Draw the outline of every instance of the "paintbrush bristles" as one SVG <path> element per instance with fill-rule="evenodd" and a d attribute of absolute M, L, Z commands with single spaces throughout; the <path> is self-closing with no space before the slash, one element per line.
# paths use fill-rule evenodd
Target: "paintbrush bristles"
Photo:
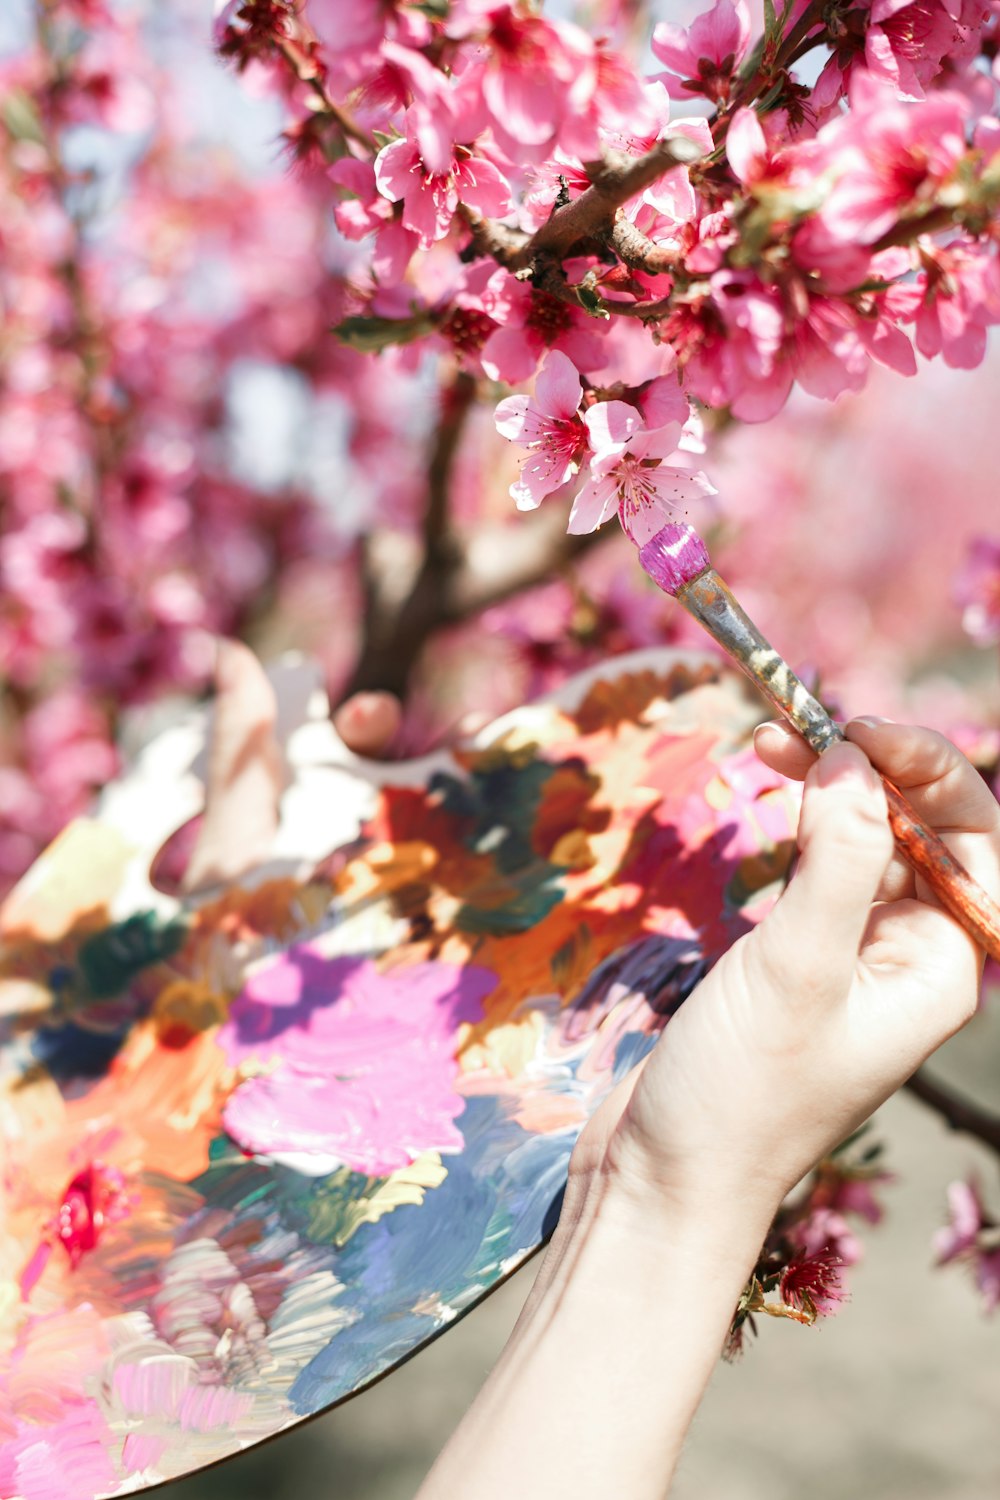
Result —
<path fill-rule="evenodd" d="M 682 587 L 710 566 L 709 556 L 703 540 L 692 527 L 681 523 L 669 523 L 638 551 L 640 564 L 653 581 L 666 592 L 675 596 Z"/>

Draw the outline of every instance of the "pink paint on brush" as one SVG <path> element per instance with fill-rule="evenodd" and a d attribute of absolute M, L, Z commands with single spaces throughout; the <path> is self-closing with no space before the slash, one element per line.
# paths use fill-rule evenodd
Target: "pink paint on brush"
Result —
<path fill-rule="evenodd" d="M 387 1175 L 429 1150 L 460 1151 L 464 1141 L 455 1123 L 465 1101 L 454 1091 L 456 1027 L 482 1018 L 482 1002 L 498 982 L 491 970 L 433 962 L 413 964 L 381 973 L 373 962 L 349 957 L 327 958 L 308 945 L 300 945 L 254 976 L 239 997 L 217 1039 L 232 1063 L 277 1063 L 276 1069 L 244 1082 L 229 1099 L 222 1115 L 226 1129 L 245 1150 L 266 1155 L 307 1153 L 341 1162 L 371 1176 Z"/>
<path fill-rule="evenodd" d="M 671 523 L 664 527 L 639 550 L 640 565 L 658 586 L 670 595 L 676 595 L 679 589 L 710 566 L 709 556 L 703 540 L 692 527 L 681 523 Z"/>

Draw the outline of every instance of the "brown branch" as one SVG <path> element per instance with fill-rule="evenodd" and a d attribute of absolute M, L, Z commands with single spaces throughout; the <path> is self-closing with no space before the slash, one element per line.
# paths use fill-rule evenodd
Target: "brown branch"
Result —
<path fill-rule="evenodd" d="M 631 268 L 641 270 L 649 274 L 660 274 L 670 271 L 676 267 L 678 260 L 676 251 L 668 246 L 658 245 L 626 218 L 620 214 L 615 220 L 607 241 L 623 262 Z"/>
<path fill-rule="evenodd" d="M 476 380 L 472 375 L 460 370 L 452 382 L 441 390 L 441 413 L 428 466 L 427 505 L 423 519 L 422 534 L 426 561 L 434 560 L 435 564 L 450 566 L 449 560 L 454 558 L 456 545 L 451 530 L 449 501 L 451 472 L 468 412 L 476 394 Z"/>
<path fill-rule="evenodd" d="M 462 561 L 462 551 L 450 528 L 450 491 L 453 466 L 466 419 L 476 393 L 476 380 L 460 371 L 442 392 L 440 415 L 429 456 L 426 504 L 421 527 L 421 556 L 408 587 L 404 579 L 400 598 L 399 559 L 383 566 L 383 577 L 378 575 L 377 550 L 368 539 L 363 554 L 366 563 L 365 612 L 361 650 L 345 695 L 380 688 L 404 697 L 413 670 L 428 638 L 450 618 L 453 578 Z"/>
<path fill-rule="evenodd" d="M 457 623 L 498 604 L 522 591 L 550 580 L 560 571 L 607 538 L 608 532 L 602 530 L 580 535 L 568 535 L 565 530 L 565 514 L 554 506 L 550 511 L 541 513 L 533 523 L 523 519 L 517 526 L 502 526 L 479 535 L 467 549 L 463 565 L 456 575 L 452 596 L 453 623 Z"/>
<path fill-rule="evenodd" d="M 957 223 L 960 210 L 953 206 L 939 206 L 922 215 L 900 220 L 895 226 L 884 234 L 871 248 L 873 255 L 887 249 L 910 244 L 920 237 L 951 227 Z"/>
<path fill-rule="evenodd" d="M 343 694 L 380 689 L 405 697 L 413 671 L 427 643 L 438 630 L 459 624 L 519 593 L 547 581 L 606 537 L 602 531 L 574 537 L 565 534 L 565 516 L 555 508 L 531 520 L 478 533 L 460 549 L 456 546 L 437 565 L 423 561 L 405 598 L 394 609 L 388 599 L 389 589 L 376 577 L 374 563 L 376 549 L 368 545 L 364 554 L 369 565 L 363 645 L 352 677 Z"/>
<path fill-rule="evenodd" d="M 695 144 L 682 135 L 660 141 L 639 157 L 622 152 L 609 152 L 600 160 L 584 164 L 592 185 L 576 198 L 556 209 L 544 225 L 535 232 L 512 261 L 510 270 L 530 269 L 539 255 L 561 260 L 577 245 L 605 238 L 614 220 L 616 210 L 676 165 L 690 165 L 703 155 Z"/>
<path fill-rule="evenodd" d="M 467 223 L 472 233 L 472 242 L 479 254 L 493 259 L 502 266 L 515 269 L 518 257 L 528 241 L 528 235 L 499 221 L 484 218 L 466 205 L 459 203 L 457 212 Z"/>
<path fill-rule="evenodd" d="M 949 1128 L 971 1135 L 1000 1154 L 1000 1117 L 982 1109 L 934 1082 L 920 1069 L 903 1085 L 905 1089 L 919 1099 L 941 1117 Z"/>
<path fill-rule="evenodd" d="M 359 126 L 345 106 L 338 104 L 328 92 L 316 66 L 292 39 L 275 42 L 277 50 L 293 70 L 297 79 L 310 87 L 324 112 L 335 122 L 345 137 L 354 140 L 373 156 L 377 149 L 376 142 Z"/>

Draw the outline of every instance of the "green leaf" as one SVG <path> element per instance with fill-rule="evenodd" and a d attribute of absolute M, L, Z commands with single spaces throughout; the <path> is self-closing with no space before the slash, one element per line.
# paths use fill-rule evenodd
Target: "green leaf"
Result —
<path fill-rule="evenodd" d="M 373 314 L 348 317 L 332 328 L 333 334 L 345 344 L 364 353 L 377 353 L 388 347 L 405 344 L 432 333 L 437 325 L 431 314 L 424 312 L 402 319 L 392 319 Z"/>
<path fill-rule="evenodd" d="M 45 143 L 44 130 L 33 99 L 24 90 L 14 89 L 7 94 L 0 106 L 3 122 L 11 136 L 16 140 L 28 140 L 40 145 Z"/>

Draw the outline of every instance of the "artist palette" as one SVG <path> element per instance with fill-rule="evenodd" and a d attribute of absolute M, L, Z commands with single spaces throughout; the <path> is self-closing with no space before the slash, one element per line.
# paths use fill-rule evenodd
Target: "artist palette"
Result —
<path fill-rule="evenodd" d="M 572 683 L 556 699 L 512 713 L 463 749 L 403 766 L 359 762 L 335 739 L 324 702 L 298 668 L 277 679 L 292 775 L 272 860 L 241 882 L 185 904 L 152 886 L 148 873 L 163 843 L 201 805 L 204 722 L 197 718 L 160 734 L 105 797 L 95 818 L 72 824 L 40 860 L 0 911 L 0 1495 L 19 1500 L 79 1500 L 134 1492 L 217 1461 L 344 1400 L 416 1352 L 530 1257 L 554 1229 L 573 1143 L 591 1112 L 646 1051 L 713 960 L 770 906 L 787 871 L 796 794 L 755 759 L 748 736 L 759 712 L 736 673 L 708 658 L 657 652 L 622 659 Z"/>

